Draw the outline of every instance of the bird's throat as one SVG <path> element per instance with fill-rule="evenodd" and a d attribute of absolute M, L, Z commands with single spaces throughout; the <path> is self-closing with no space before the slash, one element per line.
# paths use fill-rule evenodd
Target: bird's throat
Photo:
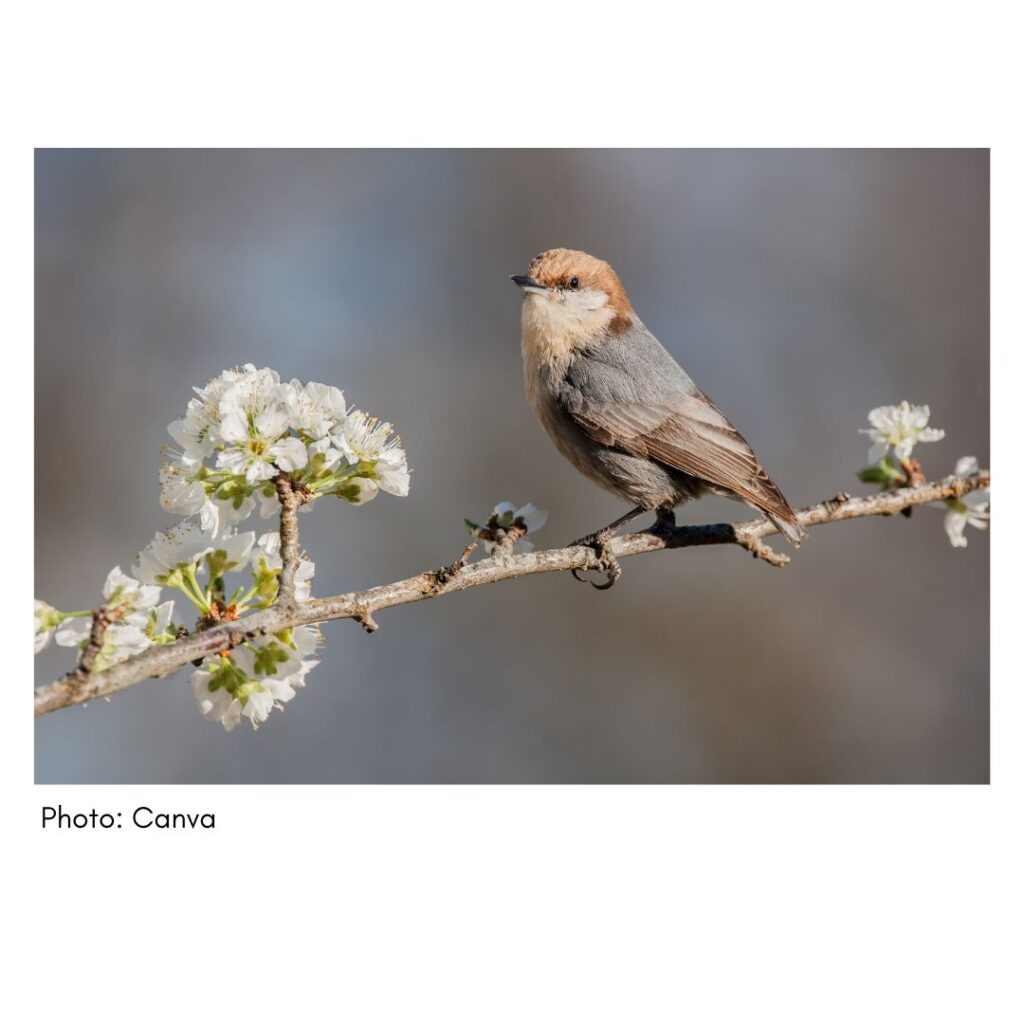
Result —
<path fill-rule="evenodd" d="M 592 345 L 604 335 L 615 312 L 607 306 L 587 310 L 583 316 L 580 311 L 542 297 L 529 297 L 523 302 L 522 319 L 522 354 L 528 378 L 534 376 L 543 368 L 558 370 L 567 366 L 575 350 Z"/>

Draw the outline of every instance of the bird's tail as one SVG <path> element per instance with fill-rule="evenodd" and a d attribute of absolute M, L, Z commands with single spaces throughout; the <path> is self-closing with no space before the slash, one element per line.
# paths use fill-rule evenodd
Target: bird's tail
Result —
<path fill-rule="evenodd" d="M 807 535 L 807 531 L 799 521 L 792 509 L 786 504 L 783 509 L 770 510 L 764 510 L 769 519 L 778 529 L 783 536 L 795 547 L 799 547 L 801 542 Z"/>

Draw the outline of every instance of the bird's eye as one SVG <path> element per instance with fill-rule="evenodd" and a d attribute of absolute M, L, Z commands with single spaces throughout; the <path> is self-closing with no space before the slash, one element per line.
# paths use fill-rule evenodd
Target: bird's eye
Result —
<path fill-rule="evenodd" d="M 573 276 L 569 282 L 569 288 L 572 290 L 578 290 L 580 285 L 579 279 L 577 276 Z"/>

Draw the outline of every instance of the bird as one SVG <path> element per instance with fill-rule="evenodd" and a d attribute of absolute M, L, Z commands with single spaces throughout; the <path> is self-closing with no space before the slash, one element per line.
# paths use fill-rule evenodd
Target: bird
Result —
<path fill-rule="evenodd" d="M 607 542 L 620 528 L 647 511 L 657 512 L 652 532 L 665 533 L 675 527 L 674 508 L 710 492 L 744 502 L 765 515 L 795 548 L 807 534 L 792 508 L 740 433 L 639 319 L 618 276 L 608 262 L 578 250 L 555 248 L 540 253 L 530 262 L 527 273 L 510 276 L 522 292 L 521 345 L 527 401 L 561 454 L 591 481 L 634 506 L 606 527 L 572 542 L 594 549 L 607 582 L 593 585 L 602 591 L 612 586 L 622 573 Z"/>

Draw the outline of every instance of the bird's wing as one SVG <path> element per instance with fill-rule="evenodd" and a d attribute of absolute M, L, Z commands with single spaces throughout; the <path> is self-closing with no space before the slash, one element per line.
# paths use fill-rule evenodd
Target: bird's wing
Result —
<path fill-rule="evenodd" d="M 639 458 L 648 459 L 702 480 L 713 486 L 730 492 L 758 506 L 785 512 L 788 508 L 784 498 L 745 440 L 702 393 L 698 392 L 683 403 L 674 403 L 671 407 L 584 401 L 571 417 L 593 440 Z"/>
<path fill-rule="evenodd" d="M 588 436 L 601 445 L 656 462 L 699 479 L 759 507 L 786 516 L 793 516 L 785 499 L 758 460 L 746 441 L 712 402 L 693 383 L 649 333 L 646 338 L 660 349 L 656 359 L 658 373 L 649 381 L 638 380 L 628 367 L 609 360 L 606 355 L 581 357 L 567 375 L 560 399 L 564 411 Z"/>

